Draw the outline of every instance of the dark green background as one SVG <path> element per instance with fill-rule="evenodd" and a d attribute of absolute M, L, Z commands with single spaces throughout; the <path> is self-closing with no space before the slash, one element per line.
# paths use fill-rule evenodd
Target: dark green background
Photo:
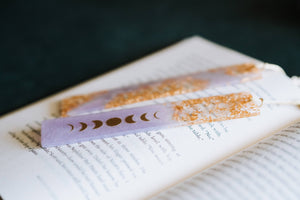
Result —
<path fill-rule="evenodd" d="M 278 1 L 257 0 L 194 1 L 113 1 L 108 2 L 87 0 L 77 1 L 26 0 L 28 1 L 6 1 L 0 5 L 0 23 L 1 27 L 0 36 L 0 87 L 1 91 L 0 106 L 0 115 L 1 115 L 88 79 L 155 51 L 186 37 L 197 34 L 216 42 L 267 62 L 276 63 L 282 66 L 289 75 L 300 75 L 300 37 L 299 8 L 300 4 L 298 0 Z"/>

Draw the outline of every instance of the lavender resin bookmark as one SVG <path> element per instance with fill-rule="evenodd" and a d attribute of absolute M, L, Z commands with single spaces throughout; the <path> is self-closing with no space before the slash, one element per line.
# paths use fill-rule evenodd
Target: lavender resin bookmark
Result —
<path fill-rule="evenodd" d="M 261 78 L 261 70 L 256 67 L 255 64 L 250 64 L 243 64 L 203 71 L 192 74 L 163 80 L 140 85 L 106 91 L 85 95 L 76 96 L 62 100 L 61 105 L 61 116 L 73 116 L 94 113 L 107 109 L 129 104 L 138 103 L 144 101 L 150 100 L 194 92 L 206 89 L 244 82 Z"/>
<path fill-rule="evenodd" d="M 140 132 L 180 126 L 197 124 L 241 118 L 255 116 L 260 114 L 259 106 L 253 99 L 252 95 L 245 92 L 225 95 L 208 97 L 163 104 L 158 104 L 132 108 L 79 116 L 70 117 L 47 120 L 42 123 L 41 136 L 41 143 L 43 147 L 48 147 L 98 139 L 135 133 Z"/>

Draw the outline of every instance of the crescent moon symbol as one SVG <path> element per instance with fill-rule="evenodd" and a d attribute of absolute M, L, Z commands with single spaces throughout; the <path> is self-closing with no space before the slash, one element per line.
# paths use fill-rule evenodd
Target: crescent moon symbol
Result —
<path fill-rule="evenodd" d="M 146 118 L 146 114 L 148 113 L 143 113 L 145 114 L 142 114 L 140 118 L 142 118 L 140 119 L 144 121 L 148 121 L 150 120 Z"/>
<path fill-rule="evenodd" d="M 154 115 L 155 118 L 158 119 L 159 119 L 157 116 L 157 112 L 155 112 Z"/>
<path fill-rule="evenodd" d="M 103 122 L 99 120 L 93 120 L 93 122 L 95 125 L 93 129 L 96 129 L 102 126 L 103 124 Z"/>
<path fill-rule="evenodd" d="M 71 127 L 71 131 L 73 131 L 74 127 L 72 124 L 67 124 Z"/>
<path fill-rule="evenodd" d="M 134 123 L 137 122 L 132 119 L 134 115 L 130 115 L 126 117 L 125 120 L 127 123 Z"/>
<path fill-rule="evenodd" d="M 82 131 L 86 129 L 87 128 L 87 124 L 82 122 L 79 123 L 82 125 L 82 128 L 78 131 Z"/>

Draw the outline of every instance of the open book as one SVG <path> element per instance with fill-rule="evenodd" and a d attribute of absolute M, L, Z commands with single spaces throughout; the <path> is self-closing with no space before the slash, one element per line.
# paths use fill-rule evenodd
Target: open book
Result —
<path fill-rule="evenodd" d="M 247 62 L 261 63 L 259 61 L 236 52 L 217 45 L 199 37 L 191 37 L 159 52 L 77 86 L 0 118 L 0 195 L 4 200 L 35 199 L 51 200 L 66 199 L 142 199 L 152 198 L 163 199 L 198 199 L 202 198 L 211 199 L 226 198 L 231 199 L 267 197 L 271 199 L 275 197 L 299 198 L 300 174 L 300 124 L 295 123 L 300 119 L 300 111 L 296 106 L 284 105 L 264 105 L 258 117 L 240 119 L 146 132 L 49 148 L 40 148 L 40 127 L 42 120 L 58 116 L 58 102 L 65 97 L 156 80 L 197 71 Z M 196 92 L 191 94 L 167 98 L 163 101 L 169 101 L 209 96 L 244 91 L 248 91 L 267 100 L 283 101 L 300 99 L 300 91 L 279 68 L 263 71 L 263 78 L 255 81 Z M 288 129 L 278 132 L 291 125 Z"/>

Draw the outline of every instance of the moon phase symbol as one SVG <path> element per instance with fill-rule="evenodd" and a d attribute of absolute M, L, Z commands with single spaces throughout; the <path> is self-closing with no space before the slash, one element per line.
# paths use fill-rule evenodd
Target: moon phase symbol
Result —
<path fill-rule="evenodd" d="M 142 114 L 140 118 L 142 118 L 140 119 L 144 121 L 148 121 L 150 120 L 146 118 L 146 114 L 148 113 L 143 113 L 145 114 Z"/>
<path fill-rule="evenodd" d="M 71 127 L 71 131 L 73 131 L 74 127 L 72 124 L 67 124 Z"/>
<path fill-rule="evenodd" d="M 96 129 L 102 126 L 103 124 L 103 122 L 99 120 L 93 120 L 93 122 L 95 125 L 93 129 Z"/>
<path fill-rule="evenodd" d="M 155 112 L 154 115 L 155 118 L 158 119 L 159 119 L 157 116 L 157 112 Z"/>
<path fill-rule="evenodd" d="M 125 120 L 127 123 L 134 123 L 137 122 L 132 119 L 134 115 L 130 115 L 126 117 Z"/>
<path fill-rule="evenodd" d="M 82 122 L 79 123 L 82 125 L 82 128 L 78 131 L 82 131 L 86 129 L 87 128 L 87 124 Z"/>
<path fill-rule="evenodd" d="M 114 117 L 116 118 L 111 118 L 106 121 L 106 124 L 109 126 L 115 126 L 121 123 L 122 120 L 120 118 Z"/>

